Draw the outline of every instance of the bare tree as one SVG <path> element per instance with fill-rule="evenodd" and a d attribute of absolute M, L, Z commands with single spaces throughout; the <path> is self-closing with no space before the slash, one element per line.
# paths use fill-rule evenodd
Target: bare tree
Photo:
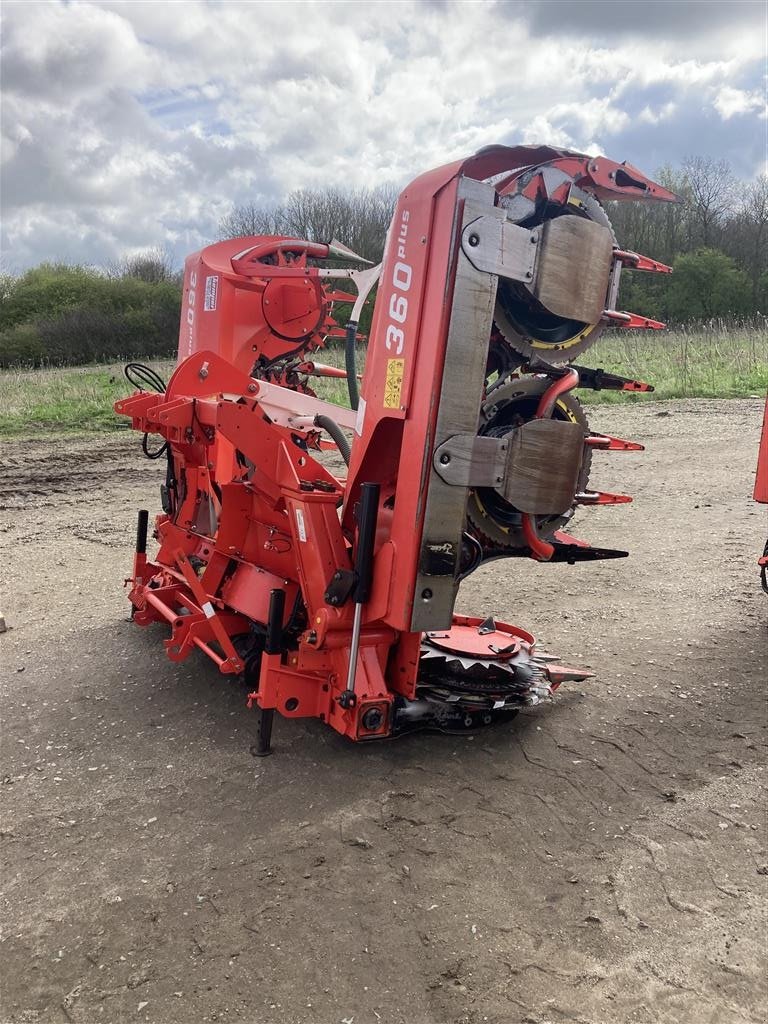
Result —
<path fill-rule="evenodd" d="M 762 174 L 747 185 L 744 191 L 738 222 L 742 229 L 737 243 L 743 263 L 747 254 L 747 269 L 751 282 L 753 307 L 757 309 L 759 300 L 760 280 L 768 265 L 768 175 Z"/>
<path fill-rule="evenodd" d="M 156 246 L 123 259 L 107 268 L 107 276 L 115 278 L 134 278 L 150 284 L 179 281 L 180 277 L 178 269 L 174 265 L 173 255 L 166 246 Z"/>
<path fill-rule="evenodd" d="M 270 207 L 260 207 L 252 203 L 236 207 L 220 224 L 220 237 L 236 237 L 255 234 L 283 234 L 312 241 L 326 242 L 336 238 L 366 258 L 376 262 L 381 258 L 387 229 L 393 214 L 398 192 L 394 185 L 385 185 L 372 189 L 345 190 L 333 187 L 321 189 L 297 189 L 288 195 L 283 204 Z"/>
<path fill-rule="evenodd" d="M 693 221 L 700 229 L 700 243 L 706 247 L 712 246 L 715 234 L 726 214 L 733 208 L 736 185 L 729 163 L 725 160 L 716 161 L 710 158 L 698 156 L 685 158 L 682 167 L 690 194 L 690 208 Z"/>
<path fill-rule="evenodd" d="M 251 202 L 233 208 L 230 214 L 223 219 L 219 226 L 219 238 L 231 238 L 261 235 L 281 234 L 285 233 L 285 217 L 283 209 L 278 205 L 261 207 Z"/>

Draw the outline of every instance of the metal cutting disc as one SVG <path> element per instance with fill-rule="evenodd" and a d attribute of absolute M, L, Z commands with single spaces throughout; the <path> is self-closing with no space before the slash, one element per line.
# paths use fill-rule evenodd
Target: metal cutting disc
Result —
<path fill-rule="evenodd" d="M 522 628 L 488 619 L 454 615 L 451 627 L 422 634 L 419 677 L 414 700 L 400 700 L 396 708 L 393 731 L 399 735 L 420 729 L 434 729 L 447 732 L 460 732 L 490 724 L 549 697 L 564 679 L 584 679 L 590 674 L 559 665 L 552 665 L 553 655 L 535 652 L 535 638 Z"/>
<path fill-rule="evenodd" d="M 522 378 L 510 378 L 501 382 L 489 391 L 480 413 L 480 436 L 505 437 L 534 416 L 541 396 L 551 382 L 548 378 L 528 375 Z M 474 488 L 470 492 L 467 508 L 467 516 L 473 534 L 489 547 L 500 551 L 523 547 L 526 543 L 521 530 L 519 511 L 512 507 L 501 493 L 492 488 Z M 590 432 L 587 420 L 577 399 L 570 394 L 558 399 L 552 416 L 556 419 L 577 423 L 583 427 L 585 435 Z M 558 530 L 562 529 L 572 516 L 572 510 L 560 515 L 540 516 L 537 523 L 540 535 L 548 539 Z M 587 490 L 591 460 L 591 450 L 584 452 L 576 490 Z"/>
<path fill-rule="evenodd" d="M 599 318 L 591 323 L 570 319 L 557 315 L 537 300 L 527 285 L 514 282 L 500 282 L 494 316 L 495 323 L 520 364 L 538 357 L 555 364 L 571 361 L 592 345 L 600 335 L 605 325 Z M 579 216 L 608 229 L 614 246 L 616 241 L 610 222 L 602 206 L 593 196 L 574 187 L 568 204 L 555 210 L 547 209 L 544 215 L 544 222 L 552 217 L 553 212 L 558 216 Z M 540 223 L 540 215 L 526 216 L 530 212 L 524 204 L 519 213 L 516 205 L 523 197 L 517 195 L 503 198 L 500 204 L 507 208 L 511 218 L 527 227 L 532 227 Z M 607 294 L 608 282 L 606 278 L 605 287 Z"/>
<path fill-rule="evenodd" d="M 495 664 L 500 667 L 505 666 L 520 653 L 522 646 L 533 645 L 534 639 L 531 634 L 514 626 L 498 625 L 491 619 L 482 620 L 473 618 L 462 622 L 455 622 L 449 630 L 426 632 L 424 640 L 425 654 L 428 658 L 433 650 L 447 660 L 455 660 L 467 663 L 467 667 L 481 663 Z"/>
<path fill-rule="evenodd" d="M 425 633 L 422 641 L 420 663 L 420 684 L 444 700 L 453 700 L 491 702 L 491 706 L 512 704 L 516 706 L 535 701 L 548 690 L 541 668 L 534 660 L 534 639 L 531 634 L 515 626 L 475 617 L 456 616 L 450 629 Z"/>

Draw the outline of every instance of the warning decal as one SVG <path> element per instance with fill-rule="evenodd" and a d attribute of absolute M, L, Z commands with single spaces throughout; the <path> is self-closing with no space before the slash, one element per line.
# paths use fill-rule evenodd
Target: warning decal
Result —
<path fill-rule="evenodd" d="M 360 396 L 356 418 L 355 427 L 355 433 L 359 436 L 363 435 L 362 434 L 366 408 L 366 402 L 364 398 Z"/>
<path fill-rule="evenodd" d="M 217 307 L 219 277 L 216 275 L 206 277 L 204 300 L 204 311 L 215 311 Z"/>
<path fill-rule="evenodd" d="M 302 509 L 296 508 L 295 513 L 299 538 L 302 543 L 306 543 L 307 537 L 305 522 Z"/>
<path fill-rule="evenodd" d="M 387 363 L 384 398 L 383 404 L 385 408 L 400 408 L 401 404 L 401 396 L 403 381 L 405 359 L 389 359 Z"/>

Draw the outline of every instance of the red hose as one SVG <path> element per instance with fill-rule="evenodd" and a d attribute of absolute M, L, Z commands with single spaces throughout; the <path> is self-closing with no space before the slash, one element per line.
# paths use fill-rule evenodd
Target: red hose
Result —
<path fill-rule="evenodd" d="M 562 395 L 572 390 L 579 385 L 579 372 L 574 367 L 569 367 L 562 377 L 556 379 L 542 395 L 534 417 L 536 419 L 551 418 L 557 399 Z"/>
<path fill-rule="evenodd" d="M 540 399 L 534 418 L 539 419 L 551 418 L 558 398 L 575 388 L 579 383 L 579 372 L 570 366 L 565 372 L 562 377 L 558 378 L 545 390 Z M 555 552 L 553 545 L 539 537 L 536 520 L 532 514 L 524 513 L 522 517 L 522 532 L 528 546 L 534 558 L 539 561 L 549 561 Z"/>
<path fill-rule="evenodd" d="M 552 558 L 555 549 L 553 545 L 539 537 L 535 518 L 532 514 L 526 513 L 522 513 L 522 532 L 528 546 L 535 560 L 542 561 L 548 561 Z"/>

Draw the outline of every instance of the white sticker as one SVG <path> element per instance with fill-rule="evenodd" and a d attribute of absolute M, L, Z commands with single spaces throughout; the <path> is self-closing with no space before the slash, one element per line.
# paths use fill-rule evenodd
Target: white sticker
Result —
<path fill-rule="evenodd" d="M 365 399 L 361 397 L 359 401 L 356 418 L 355 427 L 355 432 L 358 436 L 362 435 L 364 420 L 365 419 L 366 405 Z"/>
<path fill-rule="evenodd" d="M 215 614 L 215 610 L 210 602 L 205 602 L 201 607 L 207 619 L 213 618 Z"/>
<path fill-rule="evenodd" d="M 206 276 L 204 303 L 204 311 L 212 311 L 216 310 L 217 306 L 219 279 L 218 275 Z"/>
<path fill-rule="evenodd" d="M 303 512 L 300 508 L 296 508 L 295 512 L 297 524 L 298 533 L 300 541 L 305 543 L 307 541 L 307 537 Z"/>

